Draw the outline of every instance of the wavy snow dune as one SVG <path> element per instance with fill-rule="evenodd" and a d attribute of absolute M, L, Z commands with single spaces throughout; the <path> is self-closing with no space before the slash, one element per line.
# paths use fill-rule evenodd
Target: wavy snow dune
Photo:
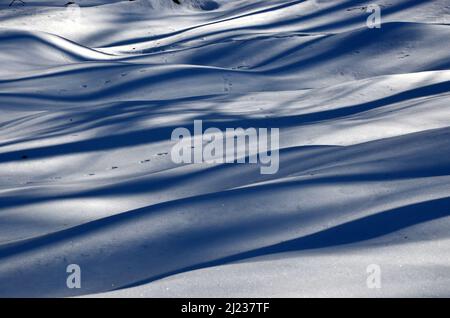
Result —
<path fill-rule="evenodd" d="M 60 1 L 30 1 L 24 6 L 0 3 L 0 297 L 49 297 L 72 296 L 125 297 L 274 297 L 348 296 L 379 297 L 450 296 L 450 6 L 448 1 L 381 1 L 382 28 L 369 30 L 366 25 L 368 0 L 310 1 L 185 0 L 180 5 L 168 0 L 109 1 L 79 0 L 76 6 L 63 6 Z M 262 175 L 258 164 L 174 164 L 171 159 L 171 132 L 178 127 L 192 128 L 195 119 L 202 119 L 204 128 L 266 127 L 280 129 L 279 173 Z M 82 289 L 68 289 L 66 267 L 76 263 L 82 268 Z M 382 288 L 367 288 L 367 270 L 373 263 L 381 268 Z"/>

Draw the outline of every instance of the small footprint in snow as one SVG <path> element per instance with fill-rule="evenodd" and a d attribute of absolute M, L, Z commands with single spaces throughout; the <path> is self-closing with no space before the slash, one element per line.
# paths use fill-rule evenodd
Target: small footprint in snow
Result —
<path fill-rule="evenodd" d="M 230 80 L 226 77 L 223 77 L 224 85 L 224 92 L 230 92 L 232 88 L 232 84 Z"/>

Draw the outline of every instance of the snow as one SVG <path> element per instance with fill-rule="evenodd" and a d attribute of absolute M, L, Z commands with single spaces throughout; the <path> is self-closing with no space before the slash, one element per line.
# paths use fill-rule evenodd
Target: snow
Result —
<path fill-rule="evenodd" d="M 380 1 L 383 25 L 379 30 L 366 27 L 368 1 L 220 0 L 189 0 L 180 5 L 164 0 L 109 1 L 99 0 L 77 0 L 78 6 L 64 6 L 64 1 L 28 0 L 25 6 L 0 2 L 0 273 L 0 296 L 204 297 L 445 296 L 450 296 L 450 155 L 450 28 L 449 1 Z M 280 128 L 280 172 L 262 176 L 259 165 L 201 164 L 176 165 L 170 158 L 172 131 L 178 127 L 192 127 L 195 119 L 202 119 L 205 125 L 222 128 L 253 127 Z M 78 263 L 82 270 L 82 289 L 66 288 L 66 266 Z M 368 265 L 377 263 L 382 271 L 382 287 L 374 290 L 366 287 Z"/>

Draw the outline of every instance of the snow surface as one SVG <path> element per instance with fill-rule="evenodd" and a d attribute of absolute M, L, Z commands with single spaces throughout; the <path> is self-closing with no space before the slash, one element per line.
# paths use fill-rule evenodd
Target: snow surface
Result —
<path fill-rule="evenodd" d="M 180 6 L 168 0 L 111 1 L 101 0 L 77 0 L 78 7 L 59 1 L 26 0 L 26 6 L 0 1 L 0 256 L 0 297 L 23 296 L 182 297 L 345 296 L 381 297 L 398 296 L 450 296 L 450 2 L 446 0 L 424 1 L 380 0 L 383 24 L 379 30 L 366 27 L 368 1 L 220 0 L 187 0 Z M 280 127 L 280 172 L 262 176 L 257 165 L 175 164 L 170 159 L 172 129 L 192 126 L 194 119 L 202 119 L 205 125 L 219 127 Z M 82 289 L 66 288 L 66 266 L 73 263 L 82 267 Z M 381 266 L 382 288 L 368 289 L 366 267 L 372 263 Z"/>

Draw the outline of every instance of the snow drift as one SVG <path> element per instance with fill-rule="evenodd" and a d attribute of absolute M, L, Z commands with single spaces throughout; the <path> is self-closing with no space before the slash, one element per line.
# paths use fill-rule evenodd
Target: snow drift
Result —
<path fill-rule="evenodd" d="M 245 296 L 450 296 L 450 206 L 449 105 L 450 87 L 449 6 L 447 1 L 381 1 L 383 20 L 381 29 L 366 28 L 366 1 L 180 1 L 95 1 L 80 1 L 80 19 L 67 19 L 66 8 L 49 0 L 0 10 L 0 133 L 0 296 L 188 296 Z M 280 171 L 274 175 L 261 175 L 259 165 L 175 164 L 170 159 L 172 131 L 178 127 L 192 127 L 194 119 L 202 119 L 205 126 L 222 128 L 255 127 L 280 128 Z M 83 271 L 82 289 L 66 288 L 66 266 L 79 263 Z M 367 289 L 366 267 L 377 263 L 383 270 L 383 288 Z"/>

